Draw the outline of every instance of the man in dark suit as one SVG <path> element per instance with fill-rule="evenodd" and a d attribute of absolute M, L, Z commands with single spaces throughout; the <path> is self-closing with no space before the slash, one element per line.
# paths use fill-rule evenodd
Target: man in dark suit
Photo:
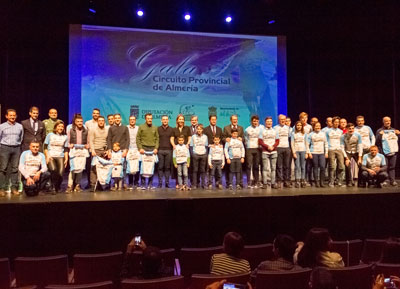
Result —
<path fill-rule="evenodd" d="M 236 115 L 232 115 L 230 118 L 231 124 L 228 125 L 224 127 L 223 134 L 223 142 L 229 142 L 231 137 L 231 132 L 233 128 L 236 128 L 238 132 L 238 139 L 241 141 L 243 141 L 244 135 L 244 130 L 242 126 L 238 125 L 238 116 Z"/>
<path fill-rule="evenodd" d="M 230 119 L 231 123 L 223 128 L 223 137 L 222 139 L 225 146 L 225 143 L 230 141 L 231 136 L 231 132 L 233 128 L 237 129 L 238 133 L 238 140 L 242 141 L 243 143 L 244 139 L 244 130 L 242 126 L 238 125 L 238 116 L 236 115 L 231 115 Z M 225 166 L 225 175 L 227 184 L 227 188 L 230 184 L 228 182 L 228 171 L 229 173 L 228 167 L 230 166 Z M 243 180 L 242 175 L 241 173 L 239 185 L 243 188 Z"/>
<path fill-rule="evenodd" d="M 209 118 L 209 126 L 205 127 L 203 134 L 207 136 L 209 145 L 213 145 L 214 143 L 214 137 L 218 137 L 222 140 L 223 133 L 221 128 L 217 126 L 217 116 L 215 115 L 210 115 Z M 212 187 L 211 171 L 207 163 L 207 172 L 206 172 L 208 180 L 208 186 L 210 190 Z"/>
<path fill-rule="evenodd" d="M 22 121 L 21 124 L 23 128 L 24 132 L 22 144 L 22 151 L 29 150 L 30 143 L 35 139 L 41 145 L 39 146 L 41 153 L 43 150 L 43 143 L 45 139 L 46 134 L 46 130 L 43 122 L 38 119 L 39 115 L 39 110 L 36 106 L 32 106 L 29 111 L 30 118 Z"/>

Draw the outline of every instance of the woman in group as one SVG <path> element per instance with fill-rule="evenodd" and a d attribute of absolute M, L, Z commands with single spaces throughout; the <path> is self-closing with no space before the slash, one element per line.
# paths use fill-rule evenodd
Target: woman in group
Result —
<path fill-rule="evenodd" d="M 178 137 L 182 135 L 184 136 L 184 144 L 188 146 L 189 148 L 189 144 L 191 140 L 191 132 L 189 127 L 185 125 L 185 119 L 183 114 L 178 114 L 177 118 L 176 119 L 176 126 L 173 130 L 173 133 L 170 140 L 172 145 L 174 149 L 178 142 Z M 179 187 L 178 183 L 177 182 L 176 186 L 177 190 Z"/>
<path fill-rule="evenodd" d="M 307 147 L 308 155 L 309 159 L 312 159 L 315 184 L 316 187 L 324 187 L 325 175 L 325 159 L 328 158 L 328 144 L 327 140 L 326 135 L 321 129 L 321 125 L 318 121 L 314 126 L 313 132 L 310 133 L 307 137 Z"/>
<path fill-rule="evenodd" d="M 330 252 L 330 247 L 332 240 L 329 233 L 327 229 L 323 228 L 311 228 L 307 235 L 304 243 L 300 242 L 295 254 L 295 261 L 297 258 L 297 264 L 302 267 L 313 268 L 319 266 L 324 267 L 335 268 L 339 268 L 344 267 L 344 263 L 342 258 L 340 254 L 335 252 Z"/>
<path fill-rule="evenodd" d="M 250 273 L 250 266 L 248 261 L 239 257 L 244 248 L 244 243 L 243 239 L 239 233 L 233 232 L 228 232 L 224 237 L 223 245 L 223 249 L 224 253 L 214 254 L 211 259 L 210 268 L 210 273 L 217 275 L 224 275 L 242 273 Z"/>
<path fill-rule="evenodd" d="M 306 187 L 305 177 L 306 163 L 307 156 L 306 151 L 306 136 L 303 125 L 301 121 L 297 121 L 294 126 L 294 130 L 291 135 L 291 146 L 293 157 L 295 160 L 295 187 L 298 188 L 301 186 L 302 188 Z"/>
<path fill-rule="evenodd" d="M 67 135 L 65 134 L 64 125 L 63 121 L 59 120 L 54 124 L 53 132 L 47 135 L 44 144 L 44 153 L 46 158 L 46 162 L 49 170 L 51 174 L 52 192 L 54 195 L 60 191 L 64 170 L 68 163 L 68 146 Z"/>

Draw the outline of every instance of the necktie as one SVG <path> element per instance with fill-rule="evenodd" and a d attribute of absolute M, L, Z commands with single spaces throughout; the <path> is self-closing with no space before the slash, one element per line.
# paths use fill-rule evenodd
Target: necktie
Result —
<path fill-rule="evenodd" d="M 214 137 L 216 135 L 215 128 L 216 127 L 212 126 L 212 131 Z"/>

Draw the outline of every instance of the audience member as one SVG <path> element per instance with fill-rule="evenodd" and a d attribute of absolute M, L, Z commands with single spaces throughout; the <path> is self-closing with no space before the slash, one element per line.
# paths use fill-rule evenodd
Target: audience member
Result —
<path fill-rule="evenodd" d="M 269 271 L 281 271 L 294 270 L 301 269 L 301 267 L 293 263 L 293 256 L 295 252 L 296 248 L 296 242 L 290 235 L 279 235 L 274 239 L 273 246 L 274 260 L 267 260 L 260 263 L 257 268 L 253 271 L 252 276 L 253 274 L 255 278 L 256 273 L 258 270 Z"/>
<path fill-rule="evenodd" d="M 174 275 L 173 268 L 166 266 L 163 261 L 159 248 L 151 246 L 147 246 L 143 240 L 139 243 L 135 242 L 135 238 L 134 237 L 128 245 L 122 267 L 121 273 L 120 275 L 121 279 L 129 278 L 140 279 L 154 279 L 172 276 Z M 135 261 L 138 256 L 134 253 L 142 251 L 142 259 L 139 268 L 135 267 L 136 262 Z"/>
<path fill-rule="evenodd" d="M 210 268 L 210 273 L 217 275 L 223 275 L 241 273 L 250 273 L 250 266 L 248 261 L 243 259 L 239 257 L 244 247 L 244 241 L 241 235 L 235 232 L 229 232 L 224 236 L 223 247 L 224 253 L 214 254 L 211 259 Z"/>
<path fill-rule="evenodd" d="M 323 228 L 312 228 L 308 233 L 304 244 L 300 242 L 295 254 L 295 262 L 297 256 L 297 264 L 303 267 L 307 267 L 312 268 L 319 266 L 333 268 L 339 268 L 344 267 L 344 263 L 342 258 L 339 253 L 329 251 L 332 240 L 329 233 L 327 229 Z"/>

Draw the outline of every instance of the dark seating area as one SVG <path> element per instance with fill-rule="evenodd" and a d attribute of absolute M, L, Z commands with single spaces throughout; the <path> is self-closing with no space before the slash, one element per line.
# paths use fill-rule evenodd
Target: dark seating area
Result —
<path fill-rule="evenodd" d="M 165 265 L 174 268 L 174 274 L 179 276 L 148 280 L 126 279 L 120 281 L 119 276 L 123 260 L 123 255 L 122 251 L 99 254 L 76 254 L 72 255 L 73 266 L 69 267 L 67 255 L 40 257 L 18 257 L 13 260 L 14 270 L 10 269 L 10 260 L 6 258 L 0 258 L 0 288 L 37 288 L 56 289 L 69 288 L 73 289 L 90 288 L 106 289 L 110 288 L 141 288 L 145 289 L 158 288 L 178 288 L 201 289 L 214 282 L 225 279 L 229 282 L 243 284 L 250 280 L 250 274 L 214 275 L 209 274 L 211 255 L 223 252 L 222 246 L 202 248 L 183 248 L 176 250 L 172 248 L 160 250 Z M 332 241 L 332 251 L 338 252 L 343 256 L 345 267 L 338 269 L 329 269 L 340 289 L 370 289 L 373 279 L 377 274 L 392 275 L 400 276 L 400 264 L 387 264 L 383 263 L 365 264 L 362 260 L 378 261 L 384 240 L 358 240 Z M 266 271 L 258 270 L 255 280 L 255 288 L 276 289 L 308 288 L 311 269 L 306 269 L 283 272 Z M 257 245 L 246 245 L 241 256 L 250 262 L 252 271 L 261 261 L 273 259 L 273 250 L 271 242 Z M 140 266 L 142 255 L 140 250 L 133 253 L 136 271 Z"/>

